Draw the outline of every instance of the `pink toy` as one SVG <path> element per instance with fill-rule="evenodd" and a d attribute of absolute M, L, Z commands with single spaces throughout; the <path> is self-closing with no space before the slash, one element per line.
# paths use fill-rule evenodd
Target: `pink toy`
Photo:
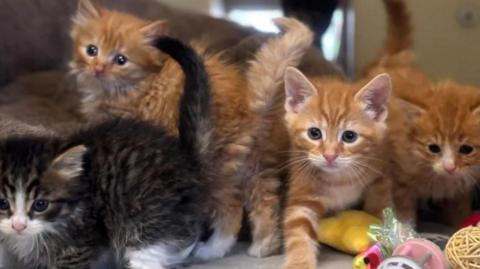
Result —
<path fill-rule="evenodd" d="M 389 258 L 382 262 L 379 268 L 382 269 L 406 268 L 425 269 L 448 269 L 448 264 L 440 248 L 430 241 L 423 239 L 411 239 L 398 246 L 393 253 L 393 257 Z"/>
<path fill-rule="evenodd" d="M 353 269 L 377 269 L 380 264 L 385 258 L 386 255 L 382 249 L 381 245 L 377 243 L 365 251 L 355 257 L 353 261 Z"/>

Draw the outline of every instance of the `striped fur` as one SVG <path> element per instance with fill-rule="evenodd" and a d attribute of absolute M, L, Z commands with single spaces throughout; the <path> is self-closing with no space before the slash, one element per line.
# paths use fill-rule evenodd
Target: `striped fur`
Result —
<path fill-rule="evenodd" d="M 366 77 L 371 78 L 382 72 L 389 72 L 394 86 L 394 97 L 389 107 L 388 132 L 388 157 L 391 165 L 389 169 L 393 183 L 393 195 L 396 212 L 401 220 L 416 222 L 417 199 L 432 199 L 441 207 L 443 216 L 438 217 L 448 224 L 456 225 L 471 212 L 470 194 L 480 174 L 480 158 L 477 148 L 480 131 L 476 122 L 478 121 L 479 88 L 452 81 L 433 81 L 414 62 L 411 17 L 406 0 L 383 0 L 387 14 L 388 26 L 385 47 L 381 52 L 380 57 L 365 70 Z M 474 150 L 467 154 L 461 153 L 459 148 L 463 145 L 473 146 Z M 431 144 L 437 144 L 442 152 L 433 153 L 427 148 Z"/>
<path fill-rule="evenodd" d="M 255 162 L 254 176 L 249 180 L 246 194 L 249 217 L 252 227 L 252 234 L 253 242 L 248 251 L 249 255 L 259 257 L 270 255 L 279 251 L 281 244 L 281 233 L 279 228 L 280 218 L 280 201 L 279 196 L 280 176 L 278 165 L 282 162 L 268 138 L 271 134 L 271 127 L 279 111 L 277 105 L 283 98 L 283 92 L 281 88 L 285 71 L 290 66 L 297 66 L 312 43 L 313 39 L 313 34 L 306 25 L 293 18 L 279 18 L 275 22 L 282 31 L 282 35 L 269 41 L 261 47 L 250 64 L 247 74 L 249 89 L 249 100 L 252 111 L 260 118 L 255 127 L 258 131 L 257 136 L 257 143 L 253 154 Z"/>
<path fill-rule="evenodd" d="M 168 267 L 185 262 L 202 236 L 204 225 L 210 221 L 209 217 L 212 211 L 210 202 L 211 178 L 207 164 L 211 165 L 210 155 L 203 144 L 210 131 L 210 89 L 205 68 L 197 54 L 189 47 L 171 38 L 163 38 L 156 41 L 154 46 L 177 59 L 189 81 L 185 86 L 179 108 L 183 113 L 179 117 L 179 138 L 169 135 L 166 130 L 141 121 L 124 119 L 111 120 L 80 131 L 66 138 L 30 135 L 13 137 L 0 142 L 0 205 L 0 240 L 11 253 L 27 264 L 34 264 L 36 268 L 65 268 L 86 269 L 109 248 L 115 255 L 116 261 L 122 268 L 139 269 Z"/>
<path fill-rule="evenodd" d="M 262 80 L 252 81 L 262 83 L 259 87 L 248 83 L 245 75 L 238 66 L 226 62 L 221 54 L 202 53 L 212 86 L 212 101 L 211 105 L 213 130 L 212 135 L 213 161 L 216 165 L 212 196 L 212 202 L 216 205 L 211 223 L 213 234 L 206 242 L 195 249 L 195 256 L 202 259 L 208 259 L 224 256 L 234 244 L 242 223 L 244 204 L 244 185 L 249 184 L 250 166 L 257 166 L 246 161 L 252 154 L 252 148 L 256 147 L 257 135 L 268 124 L 262 119 L 269 113 L 271 104 L 278 90 L 283 72 L 287 65 L 298 63 L 306 46 L 311 44 L 311 34 L 306 27 L 293 20 L 282 20 L 287 35 L 281 40 L 269 42 L 256 54 L 249 77 L 262 76 Z M 71 65 L 74 72 L 79 74 L 80 91 L 84 93 L 82 110 L 87 120 L 92 121 L 113 115 L 139 118 L 167 128 L 172 134 L 176 134 L 179 115 L 177 108 L 184 78 L 176 62 L 167 57 L 154 56 L 153 52 L 144 47 L 145 37 L 138 34 L 143 26 L 149 23 L 127 14 L 94 7 L 98 12 L 79 23 L 74 23 L 72 34 L 75 48 Z M 85 55 L 85 45 L 91 42 L 92 38 L 106 41 L 96 44 L 102 51 L 113 51 L 119 43 L 125 47 L 124 53 L 129 59 L 142 64 L 129 66 L 142 79 L 132 79 L 122 74 L 122 69 L 114 67 L 106 74 L 106 78 L 98 79 L 91 75 L 91 68 L 96 62 Z M 276 219 L 272 217 L 271 225 L 265 225 L 265 229 L 278 226 Z M 278 249 L 278 237 L 277 235 L 271 245 Z M 262 190 L 258 187 L 256 193 L 262 196 Z M 272 228 L 274 234 L 278 234 L 278 229 Z M 120 91 L 110 91 L 121 87 Z M 262 81 L 270 76 L 271 80 Z M 268 254 L 272 251 L 262 251 Z M 276 203 L 270 203 L 274 207 Z"/>
<path fill-rule="evenodd" d="M 283 269 L 301 268 L 308 269 L 317 269 L 317 235 L 318 220 L 327 213 L 344 209 L 360 201 L 363 196 L 368 200 L 365 202 L 366 210 L 379 216 L 382 209 L 390 204 L 390 187 L 388 179 L 383 174 L 384 163 L 381 159 L 383 155 L 387 113 L 386 109 L 391 89 L 390 81 L 388 75 L 381 75 L 368 82 L 349 83 L 335 79 L 317 78 L 308 79 L 297 70 L 290 68 L 285 75 L 286 84 L 285 119 L 290 141 L 290 158 L 287 163 L 289 167 L 289 187 L 283 223 L 286 258 Z M 342 139 L 346 131 L 355 131 L 357 139 L 352 142 Z M 310 133 L 312 128 L 317 128 L 321 135 L 317 137 Z"/>

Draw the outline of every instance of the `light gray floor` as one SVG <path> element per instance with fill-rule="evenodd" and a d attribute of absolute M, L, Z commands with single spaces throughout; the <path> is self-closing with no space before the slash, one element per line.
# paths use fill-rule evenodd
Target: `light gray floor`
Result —
<path fill-rule="evenodd" d="M 246 255 L 247 245 L 246 243 L 239 243 L 234 250 L 228 257 L 203 264 L 197 264 L 187 268 L 190 269 L 280 269 L 283 261 L 283 256 L 276 256 L 259 259 L 250 257 Z M 352 269 L 352 256 L 342 254 L 331 250 L 325 247 L 320 250 L 321 253 L 319 257 L 319 268 L 324 269 Z"/>

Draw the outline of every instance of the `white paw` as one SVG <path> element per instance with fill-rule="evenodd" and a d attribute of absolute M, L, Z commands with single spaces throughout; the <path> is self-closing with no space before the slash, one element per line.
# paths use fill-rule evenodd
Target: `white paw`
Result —
<path fill-rule="evenodd" d="M 160 243 L 158 244 L 153 244 L 141 249 L 127 249 L 125 254 L 125 258 L 129 261 L 129 265 L 131 269 L 160 269 L 167 268 L 171 266 L 185 261 L 192 251 L 195 245 L 194 244 L 182 250 L 174 249 L 170 247 Z"/>
<path fill-rule="evenodd" d="M 224 257 L 230 250 L 236 241 L 236 237 L 231 235 L 225 236 L 227 235 L 219 235 L 217 231 L 216 230 L 206 243 L 202 243 L 197 245 L 197 247 L 194 252 L 194 257 L 198 258 L 202 260 L 208 260 L 220 258 Z"/>

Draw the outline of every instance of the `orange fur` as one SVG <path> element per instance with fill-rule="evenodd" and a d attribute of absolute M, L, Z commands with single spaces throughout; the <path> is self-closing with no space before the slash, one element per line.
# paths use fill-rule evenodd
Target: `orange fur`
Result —
<path fill-rule="evenodd" d="M 251 64 L 253 72 L 249 73 L 250 82 L 254 81 L 259 69 L 265 68 L 266 72 L 256 81 L 258 84 L 247 83 L 247 79 L 238 67 L 224 61 L 221 54 L 212 55 L 204 53 L 201 46 L 195 46 L 198 52 L 203 56 L 213 91 L 213 102 L 212 106 L 214 126 L 215 162 L 218 165 L 213 192 L 213 202 L 216 206 L 212 226 L 215 230 L 208 242 L 196 249 L 196 256 L 205 259 L 223 256 L 234 243 L 241 224 L 244 197 L 253 202 L 247 204 L 247 209 L 256 213 L 250 214 L 254 226 L 269 232 L 254 237 L 254 256 L 263 256 L 278 251 L 280 245 L 276 217 L 271 215 L 279 203 L 263 203 L 273 187 L 266 183 L 248 179 L 255 171 L 256 164 L 253 157 L 247 160 L 249 156 L 260 156 L 252 151 L 256 138 L 266 125 L 263 117 L 269 113 L 270 103 L 278 91 L 278 81 L 287 66 L 298 64 L 303 53 L 311 44 L 312 33 L 302 24 L 292 19 L 283 19 L 279 23 L 284 25 L 285 37 L 274 38 L 262 47 Z M 82 104 L 82 111 L 88 120 L 101 120 L 106 117 L 121 116 L 141 118 L 166 127 L 174 134 L 176 131 L 178 116 L 178 102 L 183 86 L 184 75 L 175 61 L 149 47 L 152 31 L 156 35 L 165 33 L 165 22 L 146 22 L 127 14 L 98 8 L 90 4 L 89 0 L 81 0 L 72 31 L 75 47 L 71 64 L 72 72 L 78 74 L 79 89 L 83 93 Z M 105 72 L 99 74 L 94 71 L 100 61 L 106 61 L 100 56 L 102 51 L 111 56 L 120 53 L 128 58 L 131 65 L 118 66 L 113 63 L 108 63 Z M 97 45 L 99 52 L 99 57 L 92 57 L 84 52 L 89 44 Z M 265 217 L 257 218 L 252 216 L 271 216 L 268 223 L 263 221 Z M 244 192 L 241 188 L 245 184 L 251 186 Z M 142 29 L 149 29 L 146 36 Z M 263 197 L 258 199 L 250 197 Z"/>
<path fill-rule="evenodd" d="M 459 203 L 458 198 L 463 197 L 469 200 L 469 194 L 476 183 L 476 179 L 480 176 L 480 155 L 477 149 L 480 144 L 480 89 L 452 82 L 434 82 L 407 89 L 397 88 L 397 96 L 402 97 L 392 103 L 391 114 L 389 121 L 389 140 L 392 157 L 394 185 L 394 196 L 397 213 L 402 219 L 411 221 L 416 219 L 416 202 L 419 198 L 439 200 L 451 200 L 462 207 L 445 220 L 450 224 L 456 224 L 469 214 L 470 208 L 463 206 L 467 203 Z M 468 154 L 459 153 L 461 145 L 469 145 L 474 148 L 473 152 Z M 441 153 L 431 153 L 428 147 L 433 144 L 439 145 Z M 453 172 L 446 171 L 451 166 L 455 168 Z"/>
<path fill-rule="evenodd" d="M 81 0 L 71 33 L 75 47 L 71 63 L 72 71 L 78 74 L 79 91 L 83 94 L 82 111 L 88 121 L 100 120 L 113 116 L 122 116 L 140 118 L 165 127 L 175 135 L 177 131 L 178 104 L 183 87 L 184 75 L 179 65 L 173 60 L 149 45 L 154 37 L 165 33 L 165 25 L 162 21 L 148 22 L 127 14 L 95 7 L 87 0 Z M 240 228 L 243 212 L 243 204 L 241 191 L 243 164 L 251 149 L 253 138 L 250 126 L 255 120 L 253 113 L 249 110 L 245 80 L 238 68 L 223 61 L 219 55 L 203 55 L 213 91 L 213 113 L 215 146 L 215 162 L 219 164 L 212 192 L 212 197 L 215 208 L 212 223 L 215 233 L 212 240 L 219 240 L 205 245 L 197 250 L 197 256 L 206 259 L 223 256 L 233 244 Z M 127 65 L 118 65 L 111 61 L 113 56 L 120 53 L 128 59 Z M 98 54 L 95 58 L 86 53 L 86 48 L 90 43 L 98 47 Z M 95 68 L 100 64 L 106 65 L 104 73 L 96 74 Z"/>
<path fill-rule="evenodd" d="M 300 74 L 291 71 L 286 74 L 287 97 L 285 118 L 291 145 L 289 190 L 284 220 L 284 229 L 286 260 L 283 268 L 316 268 L 316 255 L 317 251 L 316 234 L 319 219 L 329 212 L 343 209 L 357 202 L 366 194 L 368 210 L 375 214 L 380 214 L 381 210 L 390 204 L 388 197 L 390 188 L 389 181 L 383 174 L 383 169 L 386 163 L 382 160 L 386 127 L 385 121 L 387 114 L 386 107 L 391 85 L 387 75 L 378 76 L 365 86 L 366 82 L 349 83 L 336 79 L 313 78 L 309 81 Z M 341 139 L 347 129 L 356 132 L 359 138 L 351 143 Z M 315 140 L 308 134 L 312 127 L 317 128 L 321 131 L 321 138 Z M 332 161 L 327 161 L 332 155 L 337 157 Z M 294 93 L 288 94 L 290 87 Z"/>
<path fill-rule="evenodd" d="M 274 130 L 279 127 L 277 119 L 282 114 L 279 106 L 282 95 L 280 90 L 285 71 L 290 66 L 297 66 L 305 53 L 311 46 L 313 39 L 313 34 L 309 28 L 297 20 L 289 18 L 279 18 L 275 22 L 284 33 L 281 37 L 269 40 L 256 54 L 247 71 L 247 79 L 249 84 L 250 94 L 249 100 L 254 100 L 249 104 L 256 115 L 261 115 L 261 121 L 254 125 L 259 130 L 254 151 L 251 158 L 254 169 L 252 170 L 253 176 L 247 183 L 247 194 L 246 199 L 247 209 L 252 227 L 252 233 L 253 243 L 248 251 L 249 255 L 257 257 L 267 256 L 279 252 L 281 245 L 279 188 L 281 184 L 281 172 L 278 168 L 278 164 L 284 162 L 285 154 L 279 154 L 276 150 L 274 141 L 278 142 L 285 132 Z"/>
<path fill-rule="evenodd" d="M 390 110 L 388 140 L 392 167 L 389 169 L 394 180 L 393 195 L 397 213 L 402 220 L 414 221 L 416 217 L 417 198 L 433 199 L 443 203 L 447 212 L 446 221 L 450 224 L 456 224 L 469 214 L 470 193 L 480 173 L 480 156 L 477 152 L 480 134 L 478 108 L 480 104 L 480 89 L 450 81 L 432 82 L 424 72 L 414 64 L 411 43 L 411 29 L 408 11 L 404 0 L 384 0 L 389 19 L 389 30 L 384 52 L 374 64 L 367 68 L 366 73 L 369 77 L 379 72 L 388 72 L 392 78 L 395 97 L 391 103 Z M 475 151 L 468 154 L 459 153 L 461 145 L 471 145 Z M 441 153 L 432 153 L 427 147 L 432 144 L 436 144 L 441 148 Z"/>

